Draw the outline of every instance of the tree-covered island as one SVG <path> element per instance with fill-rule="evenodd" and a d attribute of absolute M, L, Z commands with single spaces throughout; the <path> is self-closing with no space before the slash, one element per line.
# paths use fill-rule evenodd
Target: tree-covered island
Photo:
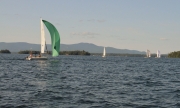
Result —
<path fill-rule="evenodd" d="M 6 49 L 4 50 L 0 50 L 0 53 L 5 53 L 9 54 L 12 53 L 8 50 Z"/>
<path fill-rule="evenodd" d="M 29 53 L 36 54 L 40 54 L 40 51 L 34 51 L 26 50 L 24 51 L 19 51 L 18 54 L 31 54 Z"/>
<path fill-rule="evenodd" d="M 60 55 L 90 55 L 90 53 L 83 50 L 84 51 L 80 51 L 76 50 L 78 51 L 62 51 L 61 50 Z"/>
<path fill-rule="evenodd" d="M 169 53 L 168 56 L 170 58 L 180 58 L 180 51 L 176 51 Z"/>
<path fill-rule="evenodd" d="M 83 50 L 84 51 L 61 51 L 60 50 L 59 55 L 90 55 L 90 53 Z M 19 51 L 18 53 L 21 54 L 30 54 L 32 51 L 32 54 L 40 54 L 40 51 L 34 51 L 27 50 L 23 51 Z M 48 54 L 51 54 L 51 51 L 48 51 Z"/>

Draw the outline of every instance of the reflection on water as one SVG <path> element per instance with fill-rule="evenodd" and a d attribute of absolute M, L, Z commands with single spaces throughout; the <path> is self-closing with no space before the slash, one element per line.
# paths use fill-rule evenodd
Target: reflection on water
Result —
<path fill-rule="evenodd" d="M 48 63 L 47 65 L 48 62 L 45 60 L 38 60 L 36 61 L 37 63 L 37 67 L 41 68 L 42 69 L 46 67 L 47 67 Z"/>
<path fill-rule="evenodd" d="M 11 54 L 9 55 L 0 55 L 0 107 L 35 107 L 50 108 L 48 107 L 75 108 L 117 108 L 148 107 L 146 108 L 157 107 L 176 108 L 180 106 L 180 89 L 179 91 L 180 83 L 180 63 L 179 59 L 170 59 L 166 58 L 157 59 L 153 58 L 125 57 L 109 57 L 103 58 L 99 56 L 61 56 L 42 61 L 27 61 L 23 59 L 26 55 Z"/>

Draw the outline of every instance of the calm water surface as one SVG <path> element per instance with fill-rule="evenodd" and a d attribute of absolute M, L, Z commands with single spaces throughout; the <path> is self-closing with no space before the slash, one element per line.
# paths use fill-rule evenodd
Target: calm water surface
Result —
<path fill-rule="evenodd" d="M 110 57 L 103 58 L 99 56 L 60 56 L 56 58 L 51 58 L 45 61 L 27 61 L 22 59 L 28 55 L 24 55 L 12 54 L 8 55 L 0 54 L 0 108 L 70 108 L 180 108 L 180 59 L 160 58 L 161 59 L 153 58 L 129 57 Z"/>

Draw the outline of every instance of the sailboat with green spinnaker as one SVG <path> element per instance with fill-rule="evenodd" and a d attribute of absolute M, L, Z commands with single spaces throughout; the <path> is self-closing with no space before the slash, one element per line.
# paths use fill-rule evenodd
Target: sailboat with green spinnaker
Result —
<path fill-rule="evenodd" d="M 59 55 L 60 47 L 60 37 L 59 33 L 55 27 L 54 25 L 49 22 L 45 20 L 42 20 L 41 18 L 41 54 L 40 52 L 39 56 L 33 56 L 31 52 L 30 56 L 27 57 L 26 60 L 47 60 L 47 56 L 41 56 L 44 54 L 48 52 L 47 49 L 46 41 L 45 39 L 45 35 L 43 23 L 44 23 L 44 24 L 48 30 L 50 34 L 51 38 L 51 44 L 52 56 L 54 57 Z M 46 52 L 44 51 L 45 49 L 46 47 Z"/>

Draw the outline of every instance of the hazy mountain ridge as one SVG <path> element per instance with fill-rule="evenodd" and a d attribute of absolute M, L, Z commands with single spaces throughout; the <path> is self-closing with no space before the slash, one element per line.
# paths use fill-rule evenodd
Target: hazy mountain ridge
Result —
<path fill-rule="evenodd" d="M 79 43 L 75 44 L 61 44 L 60 46 L 60 50 L 63 51 L 68 51 L 83 50 L 87 51 L 91 53 L 102 53 L 103 51 L 103 46 L 99 46 L 89 43 Z M 18 52 L 24 50 L 31 50 L 32 47 L 32 50 L 40 51 L 40 44 L 34 44 L 23 42 L 12 42 L 10 43 L 0 42 L 0 50 L 5 49 L 7 49 L 11 51 L 12 52 Z M 123 49 L 119 49 L 111 47 L 106 47 L 106 53 L 117 53 L 126 54 L 124 53 L 131 54 L 145 54 L 145 52 L 134 50 Z M 48 50 L 50 50 L 52 45 L 48 44 L 47 45 Z"/>

